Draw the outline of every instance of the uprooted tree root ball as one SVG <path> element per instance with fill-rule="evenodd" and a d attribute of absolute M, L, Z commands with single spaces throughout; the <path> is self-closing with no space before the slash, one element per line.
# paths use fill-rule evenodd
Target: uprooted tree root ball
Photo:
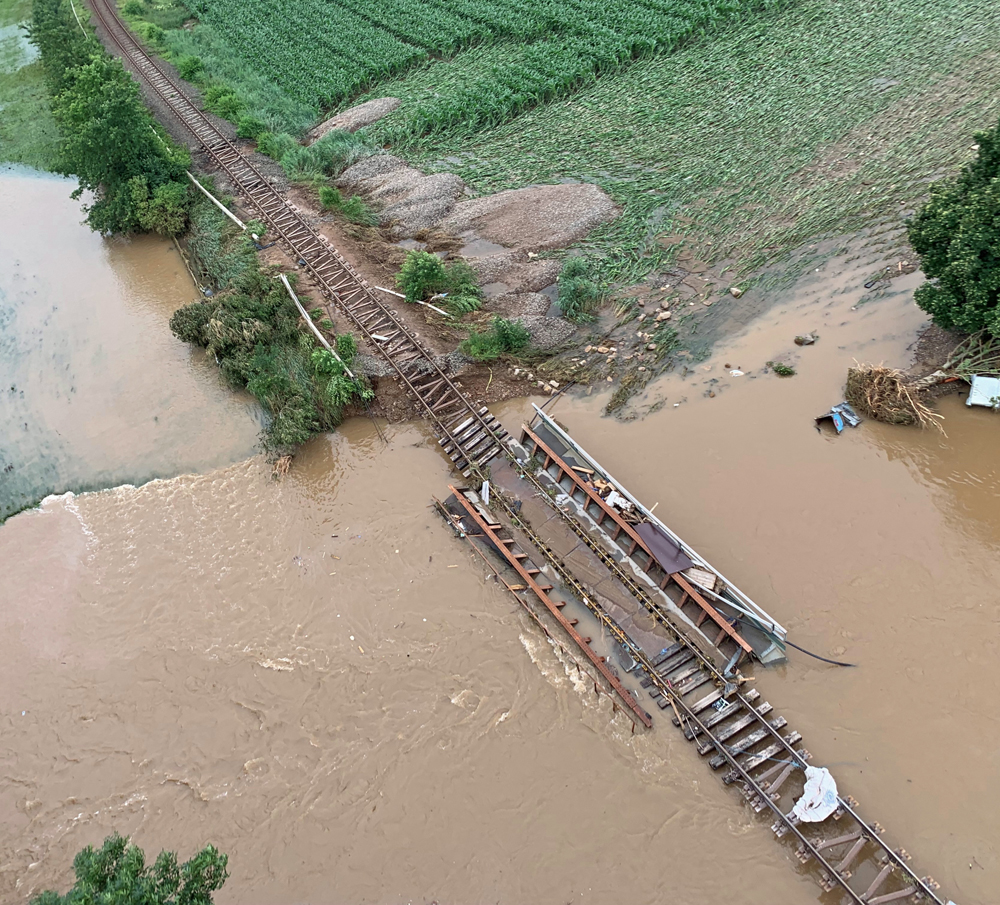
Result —
<path fill-rule="evenodd" d="M 921 390 L 908 382 L 901 371 L 881 365 L 862 364 L 848 370 L 846 394 L 847 401 L 859 412 L 874 420 L 895 424 L 911 425 L 918 424 L 922 427 L 935 427 L 941 431 L 942 416 L 932 411 L 920 398 Z"/>

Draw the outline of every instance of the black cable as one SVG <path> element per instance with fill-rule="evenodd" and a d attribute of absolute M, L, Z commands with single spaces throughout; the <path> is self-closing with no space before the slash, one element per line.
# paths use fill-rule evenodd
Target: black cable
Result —
<path fill-rule="evenodd" d="M 820 656 L 796 644 L 785 638 L 782 642 L 807 655 L 823 662 L 842 667 L 855 668 L 857 664 L 838 661 Z M 759 626 L 738 617 L 736 617 L 735 622 L 741 624 L 745 624 L 755 628 L 759 628 Z"/>
<path fill-rule="evenodd" d="M 844 667 L 856 667 L 857 664 L 842 662 L 826 658 L 811 652 L 786 639 L 784 639 L 784 643 L 791 646 L 797 650 L 821 661 L 834 665 Z"/>

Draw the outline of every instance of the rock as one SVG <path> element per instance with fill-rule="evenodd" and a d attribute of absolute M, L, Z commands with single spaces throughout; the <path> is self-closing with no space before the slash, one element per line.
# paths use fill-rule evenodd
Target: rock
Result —
<path fill-rule="evenodd" d="M 642 308 L 645 307 L 645 301 L 640 299 L 637 302 L 638 307 Z"/>
<path fill-rule="evenodd" d="M 606 346 L 597 346 L 596 351 L 600 354 L 605 355 L 609 353 L 610 349 Z"/>
<path fill-rule="evenodd" d="M 589 345 L 585 347 L 585 353 L 591 353 L 594 349 L 594 347 L 590 345 Z"/>
<path fill-rule="evenodd" d="M 648 343 L 646 347 L 647 351 L 655 351 L 657 347 L 655 343 Z"/>
<path fill-rule="evenodd" d="M 670 311 L 660 311 L 656 316 L 656 321 L 661 322 L 665 321 L 670 319 L 672 315 Z"/>
<path fill-rule="evenodd" d="M 639 372 L 644 372 L 647 370 L 645 366 L 641 366 L 637 368 Z"/>
<path fill-rule="evenodd" d="M 817 341 L 818 337 L 817 335 L 811 333 L 804 335 L 796 336 L 794 339 L 795 344 L 801 346 L 812 345 Z"/>
<path fill-rule="evenodd" d="M 554 380 L 550 380 L 549 382 L 549 386 L 553 388 L 557 388 L 559 387 L 559 383 L 558 382 Z"/>
<path fill-rule="evenodd" d="M 743 295 L 744 290 L 737 287 L 732 287 L 728 290 L 732 297 L 738 299 Z"/>
<path fill-rule="evenodd" d="M 702 302 L 704 306 L 710 306 L 713 304 L 714 300 L 712 299 L 706 299 Z"/>
<path fill-rule="evenodd" d="M 322 123 L 313 129 L 307 136 L 307 143 L 312 143 L 330 131 L 338 129 L 354 132 L 363 127 L 372 124 L 397 108 L 401 103 L 401 99 L 390 97 L 384 97 L 363 103 L 340 113 Z"/>
<path fill-rule="evenodd" d="M 645 313 L 639 315 L 638 320 L 640 323 L 644 321 L 646 317 Z"/>

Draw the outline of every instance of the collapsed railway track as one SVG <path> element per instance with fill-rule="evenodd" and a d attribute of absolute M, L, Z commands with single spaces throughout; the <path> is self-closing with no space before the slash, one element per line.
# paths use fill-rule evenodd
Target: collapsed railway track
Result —
<path fill-rule="evenodd" d="M 316 232 L 298 210 L 286 200 L 255 165 L 190 101 L 182 89 L 157 63 L 124 24 L 111 0 L 89 0 L 90 7 L 109 40 L 113 42 L 123 59 L 193 137 L 242 195 L 242 203 L 266 225 L 293 260 L 314 279 L 324 296 L 346 316 L 367 342 L 389 365 L 395 378 L 405 389 L 431 424 L 446 454 L 465 477 L 501 452 L 506 432 L 486 407 L 474 404 L 418 338 L 378 296 L 364 279 L 325 238 Z"/>
<path fill-rule="evenodd" d="M 87 0 L 100 26 L 136 75 L 176 117 L 242 195 L 242 203 L 264 223 L 290 255 L 316 282 L 324 296 L 344 315 L 387 363 L 431 424 L 443 448 L 460 473 L 482 479 L 484 466 L 500 454 L 513 463 L 530 486 L 556 510 L 616 579 L 634 596 L 673 640 L 655 657 L 650 657 L 606 611 L 519 513 L 519 505 L 496 492 L 493 504 L 534 549 L 520 551 L 510 529 L 483 512 L 473 491 L 454 490 L 464 501 L 457 522 L 467 517 L 541 600 L 551 588 L 538 582 L 542 564 L 529 562 L 531 556 L 545 561 L 628 656 L 642 675 L 641 685 L 716 770 L 726 768 L 724 783 L 738 786 L 755 812 L 771 812 L 775 835 L 797 839 L 796 853 L 803 863 L 812 865 L 823 888 L 857 905 L 887 905 L 892 902 L 929 902 L 946 905 L 931 877 L 920 877 L 908 865 L 908 854 L 885 843 L 880 825 L 863 820 L 852 797 L 838 798 L 835 815 L 823 823 L 803 824 L 781 805 L 799 789 L 810 754 L 799 747 L 801 739 L 755 690 L 744 691 L 687 634 L 676 627 L 628 569 L 575 520 L 548 498 L 546 480 L 571 495 L 582 490 L 570 471 L 543 455 L 545 480 L 520 464 L 506 443 L 507 433 L 485 407 L 476 407 L 429 351 L 356 271 L 273 186 L 262 172 L 192 103 L 171 76 L 154 61 L 120 19 L 110 0 Z M 598 657 L 567 619 L 570 634 L 635 715 L 648 726 L 650 718 L 602 657 Z M 741 638 L 718 619 L 717 644 L 726 641 L 741 655 Z M 715 618 L 713 608 L 702 600 L 696 588 L 684 587 L 684 594 L 703 610 L 702 618 Z M 631 556 L 640 544 L 625 531 L 623 552 Z M 559 622 L 559 602 L 551 600 L 546 605 Z M 684 583 L 674 575 L 664 575 L 663 583 Z"/>
<path fill-rule="evenodd" d="M 810 753 L 800 747 L 801 733 L 792 730 L 755 689 L 743 690 L 739 675 L 732 681 L 694 641 L 671 622 L 653 600 L 610 556 L 604 562 L 641 602 L 671 640 L 656 656 L 651 656 L 597 603 L 596 595 L 580 582 L 502 494 L 491 489 L 490 504 L 502 513 L 509 527 L 492 515 L 473 490 L 451 487 L 457 504 L 449 519 L 465 535 L 484 539 L 492 550 L 526 581 L 508 588 L 534 594 L 563 622 L 562 603 L 547 596 L 553 585 L 542 584 L 542 565 L 548 565 L 634 664 L 627 672 L 635 672 L 661 710 L 672 713 L 672 720 L 715 772 L 725 767 L 723 783 L 740 787 L 747 804 L 758 814 L 769 812 L 774 818 L 771 828 L 778 839 L 789 836 L 797 842 L 795 854 L 815 875 L 824 892 L 841 892 L 846 901 L 860 905 L 887 905 L 894 902 L 953 904 L 938 895 L 939 885 L 931 876 L 920 876 L 909 866 L 910 854 L 883 839 L 884 828 L 861 817 L 857 800 L 838 795 L 833 815 L 821 823 L 803 823 L 792 812 L 792 802 L 802 794 Z M 552 462 L 542 473 L 566 491 L 573 490 L 560 466 Z M 612 672 L 610 683 L 629 710 L 640 712 L 636 702 Z M 600 548 L 583 528 L 574 522 L 576 533 L 587 544 Z M 598 671 L 608 679 L 608 665 L 601 663 Z M 583 650 L 589 653 L 591 638 L 584 638 Z"/>

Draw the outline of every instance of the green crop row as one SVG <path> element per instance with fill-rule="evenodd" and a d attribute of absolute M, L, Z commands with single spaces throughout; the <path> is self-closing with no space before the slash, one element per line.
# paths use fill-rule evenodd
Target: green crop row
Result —
<path fill-rule="evenodd" d="M 460 127 L 465 133 L 509 117 L 632 60 L 676 47 L 679 42 L 745 9 L 775 6 L 784 0 L 538 0 L 530 4 L 508 0 L 302 0 L 274 0 L 267 4 L 249 4 L 242 0 L 191 0 L 192 9 L 241 56 L 296 100 L 334 109 L 351 102 L 362 92 L 411 68 L 477 45 L 497 44 L 510 53 L 510 66 L 504 53 L 495 57 L 499 65 L 486 68 L 480 80 L 457 91 L 438 92 L 437 103 L 427 99 L 404 128 L 416 133 Z"/>

